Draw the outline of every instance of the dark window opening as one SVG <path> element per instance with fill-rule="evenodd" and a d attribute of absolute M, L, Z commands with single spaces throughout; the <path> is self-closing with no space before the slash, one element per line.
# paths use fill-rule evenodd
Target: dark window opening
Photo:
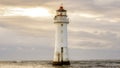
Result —
<path fill-rule="evenodd" d="M 63 26 L 63 24 L 60 25 Z"/>

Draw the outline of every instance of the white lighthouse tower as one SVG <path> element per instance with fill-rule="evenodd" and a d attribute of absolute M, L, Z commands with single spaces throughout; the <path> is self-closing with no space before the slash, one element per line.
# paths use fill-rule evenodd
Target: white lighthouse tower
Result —
<path fill-rule="evenodd" d="M 57 10 L 56 11 L 56 16 L 54 18 L 54 23 L 56 27 L 55 42 L 55 47 L 54 56 L 53 65 L 70 65 L 70 63 L 68 53 L 68 49 L 67 44 L 68 46 L 67 39 L 67 24 L 69 24 L 69 19 L 67 17 L 67 11 L 62 7 L 64 6 L 59 6 L 61 7 Z"/>

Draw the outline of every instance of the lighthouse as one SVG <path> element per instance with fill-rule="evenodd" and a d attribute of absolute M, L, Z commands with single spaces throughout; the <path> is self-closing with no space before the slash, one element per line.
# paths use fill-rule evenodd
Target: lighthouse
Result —
<path fill-rule="evenodd" d="M 64 8 L 63 6 L 60 6 L 58 10 L 56 10 L 56 14 L 54 18 L 54 23 L 56 27 L 55 31 L 56 29 L 55 34 L 55 45 L 54 54 L 53 65 L 70 65 L 69 57 L 68 52 L 68 43 L 67 39 L 68 41 L 67 34 L 67 25 L 69 24 L 69 20 L 67 16 L 67 12 Z"/>

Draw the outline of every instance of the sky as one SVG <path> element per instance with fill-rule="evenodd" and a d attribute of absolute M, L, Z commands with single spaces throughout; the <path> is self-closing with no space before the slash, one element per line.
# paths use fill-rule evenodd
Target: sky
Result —
<path fill-rule="evenodd" d="M 0 0 L 0 60 L 52 60 L 53 58 L 54 51 L 55 33 L 55 26 L 54 21 L 53 19 L 56 13 L 56 11 L 63 2 L 63 7 L 67 10 L 67 14 L 70 20 L 70 22 L 68 25 L 68 38 L 69 56 L 70 60 L 83 60 L 110 59 L 120 59 L 120 8 L 120 0 L 74 0 L 76 1 L 70 0 L 11 0 Z"/>

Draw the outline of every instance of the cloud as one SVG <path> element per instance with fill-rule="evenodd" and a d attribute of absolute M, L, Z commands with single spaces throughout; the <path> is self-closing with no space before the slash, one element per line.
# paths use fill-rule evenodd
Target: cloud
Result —
<path fill-rule="evenodd" d="M 120 24 L 119 26 L 120 20 L 120 8 L 119 10 L 120 5 L 120 1 L 118 0 L 79 0 L 75 1 L 71 0 L 64 0 L 64 6 L 68 11 L 68 16 L 70 19 L 70 24 L 68 25 L 69 39 L 69 45 L 71 53 L 70 54 L 72 57 L 74 59 L 79 59 L 81 56 L 81 59 L 86 59 L 89 55 L 90 57 L 88 58 L 108 58 L 106 57 L 112 58 L 116 58 L 117 55 L 118 57 L 120 46 L 119 47 L 120 41 L 120 34 L 119 29 L 120 31 Z M 35 58 L 39 59 L 39 58 L 43 59 L 47 58 L 48 59 L 52 59 L 51 54 L 53 53 L 54 43 L 54 31 L 55 29 L 53 21 L 53 16 L 44 18 L 42 17 L 38 17 L 34 18 L 25 16 L 18 16 L 20 15 L 14 16 L 2 16 L 1 14 L 5 13 L 7 9 L 7 7 L 19 7 L 17 8 L 27 7 L 31 8 L 36 7 L 44 7 L 49 9 L 51 13 L 55 15 L 55 10 L 59 7 L 61 2 L 60 1 L 42 0 L 15 0 L 11 1 L 7 0 L 0 0 L 0 6 L 1 4 L 0 12 L 0 55 L 1 53 L 0 59 L 35 59 Z M 49 52 L 49 56 L 48 58 L 48 54 Z M 77 58 L 76 57 L 76 56 L 73 55 L 77 55 Z"/>
<path fill-rule="evenodd" d="M 9 28 L 10 29 L 0 27 L 0 55 L 1 53 L 0 59 L 3 60 L 37 60 L 37 59 L 39 60 L 44 58 L 49 60 L 51 56 L 51 60 L 52 58 L 53 50 L 53 46 L 54 42 L 53 44 L 54 39 L 50 37 L 53 37 L 51 36 L 53 35 L 49 34 L 50 36 L 44 34 L 44 37 L 43 34 L 40 34 L 40 35 L 36 37 L 35 35 L 24 34 L 20 34 L 19 30 L 18 32 L 14 31 Z M 49 57 L 46 56 L 48 56 L 47 52 L 48 54 L 49 52 Z M 17 28 L 16 30 L 18 30 Z M 52 51 L 49 51 L 50 50 Z"/>
<path fill-rule="evenodd" d="M 92 32 L 79 31 L 75 31 L 77 32 L 72 32 L 70 33 L 70 37 L 69 41 L 70 43 L 70 47 L 74 48 L 89 49 L 111 49 L 111 51 L 113 47 L 117 49 L 119 49 L 120 48 L 119 43 L 120 45 L 119 40 L 120 42 L 119 38 L 120 40 L 120 36 L 115 33 L 109 32 L 96 32 L 90 33 Z"/>
<path fill-rule="evenodd" d="M 50 0 L 33 0 L 35 1 L 31 0 L 12 0 L 14 1 L 4 0 L 5 1 L 0 0 L 0 4 L 3 5 L 7 6 L 5 5 L 10 6 L 38 6 L 43 4 L 47 2 L 50 2 Z"/>
<path fill-rule="evenodd" d="M 96 4 L 98 3 L 102 4 L 103 2 L 104 1 L 99 2 L 99 0 L 94 0 L 90 1 L 86 0 L 80 0 L 76 2 L 73 2 L 74 6 L 67 4 L 66 7 L 68 8 L 70 16 L 69 16 L 71 20 L 70 27 L 75 28 L 75 31 L 79 31 L 78 29 L 82 30 L 83 32 L 83 30 L 91 32 L 103 32 L 103 31 L 105 32 L 110 31 L 115 32 L 119 34 L 119 32 L 118 32 L 120 28 L 118 27 L 120 26 L 119 23 L 119 11 L 120 11 L 118 7 L 116 7 L 120 5 L 114 6 L 115 5 L 112 5 L 116 3 L 120 1 L 112 1 L 114 0 L 109 1 L 105 1 L 104 4 L 105 5 L 100 5 Z M 45 20 L 47 19 L 41 18 L 40 20 L 27 17 L 23 17 L 17 16 L 19 17 L 15 16 L 17 17 L 1 17 L 2 21 L 1 19 L 1 27 L 2 27 L 6 28 L 11 29 L 24 34 L 25 33 L 33 35 L 37 35 L 36 34 L 39 36 L 40 35 L 44 36 L 43 35 L 48 33 L 52 31 L 52 33 L 54 28 L 51 27 L 54 25 L 51 26 L 50 22 L 49 21 L 53 22 L 52 21 L 52 18 L 48 19 L 48 21 Z M 42 3 L 45 5 L 55 4 L 55 2 L 43 1 L 39 1 Z M 16 0 L 18 1 L 14 1 L 19 3 L 18 5 L 22 4 L 20 3 L 23 1 Z M 89 36 L 94 37 L 94 35 L 92 36 L 93 35 L 89 33 L 88 36 L 86 35 L 87 38 Z M 38 1 L 36 1 L 32 3 L 33 5 L 37 3 Z M 64 1 L 66 3 L 68 2 L 69 3 L 73 1 Z M 14 4 L 13 4 L 12 6 L 18 6 Z M 47 26 L 47 28 L 43 26 L 45 25 Z M 47 3 L 43 3 L 45 2 L 49 2 Z M 6 2 L 10 3 L 9 1 Z M 29 3 L 32 1 L 27 2 Z M 48 29 L 50 28 L 53 28 L 52 29 Z M 3 1 L 3 2 L 7 3 L 4 1 Z M 48 25 L 50 27 L 48 28 Z M 106 5 L 108 6 L 103 6 Z M 111 10 L 113 11 L 108 11 Z M 46 23 L 41 23 L 44 22 Z M 72 30 L 74 31 L 73 28 Z M 14 3 L 13 1 L 12 3 Z M 114 22 L 115 20 L 115 24 Z M 78 36 L 80 36 L 79 34 Z M 72 12 L 74 13 L 71 13 Z M 84 37 L 85 39 L 85 36 Z"/>
<path fill-rule="evenodd" d="M 106 6 L 107 5 L 108 6 L 113 5 L 111 6 L 115 5 L 114 6 L 118 5 L 118 2 L 120 2 L 119 0 L 108 0 L 102 1 L 104 0 L 94 0 L 94 2 L 98 5 L 102 6 Z"/>
<path fill-rule="evenodd" d="M 20 16 L 16 17 L 18 16 L 13 17 L 15 16 L 12 17 L 12 16 L 9 17 L 1 17 L 1 19 L 0 26 L 4 28 L 7 28 L 9 31 L 10 29 L 16 32 L 21 33 L 29 34 L 38 35 L 38 36 L 44 33 L 47 34 L 46 32 L 51 32 L 52 31 L 53 33 L 54 28 L 52 24 L 53 23 L 48 21 L 50 20 L 51 22 L 52 18 L 51 20 L 48 18 L 48 20 L 47 22 L 45 18 L 40 18 L 42 19 L 38 18 L 39 19 L 35 18 L 36 19 L 28 17 Z"/>

